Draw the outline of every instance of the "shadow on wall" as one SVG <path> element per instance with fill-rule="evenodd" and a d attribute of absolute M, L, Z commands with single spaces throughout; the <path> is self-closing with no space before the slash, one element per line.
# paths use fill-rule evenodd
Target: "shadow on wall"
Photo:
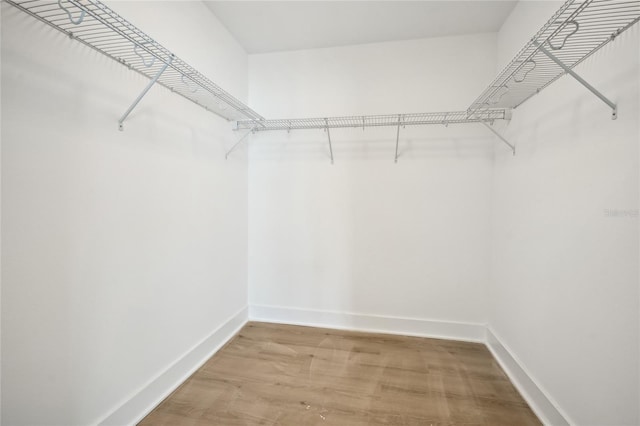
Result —
<path fill-rule="evenodd" d="M 494 137 L 488 133 L 483 135 L 483 131 L 466 124 L 465 128 L 452 129 L 414 128 L 401 129 L 398 147 L 398 161 L 440 158 L 475 158 L 492 157 L 493 151 Z M 294 130 L 289 133 L 282 131 L 259 133 L 252 136 L 251 156 L 252 160 L 284 161 L 314 160 L 330 162 L 329 141 L 325 130 Z M 393 162 L 395 158 L 396 142 L 395 128 L 383 129 L 349 129 L 331 129 L 331 145 L 333 152 L 334 161 L 347 160 L 388 160 Z"/>
<path fill-rule="evenodd" d="M 39 50 L 37 56 L 30 51 L 10 48 L 12 34 L 7 34 L 3 46 L 2 56 L 4 60 L 3 73 L 15 77 L 18 81 L 28 83 L 29 87 L 41 94 L 41 102 L 49 102 L 51 114 L 64 115 L 52 122 L 64 133 L 69 131 L 64 127 L 67 116 L 72 116 L 75 123 L 83 123 L 96 118 L 101 130 L 111 137 L 110 143 L 120 143 L 124 146 L 131 146 L 128 135 L 136 137 L 135 149 L 145 148 L 171 155 L 185 155 L 184 145 L 189 143 L 192 149 L 186 155 L 211 160 L 224 160 L 224 154 L 235 141 L 235 135 L 229 122 L 158 85 L 152 88 L 126 120 L 124 133 L 118 131 L 117 121 L 142 91 L 149 80 L 113 60 L 52 28 L 46 26 L 15 8 L 7 6 L 3 11 L 7 19 L 19 20 L 19 25 L 25 29 L 19 35 L 28 37 L 29 44 L 37 47 L 42 39 L 50 40 L 56 49 Z M 178 104 L 180 111 L 190 111 L 191 115 L 175 113 Z M 215 134 L 216 138 L 211 140 L 210 133 Z M 104 81 L 110 82 L 108 90 Z M 173 135 L 163 139 L 162 135 Z M 48 67 L 43 71 L 43 63 Z M 88 69 L 100 71 L 87 72 Z"/>
<path fill-rule="evenodd" d="M 596 87 L 618 105 L 618 119 L 611 120 L 611 109 L 570 77 L 566 76 L 557 81 L 552 92 L 544 92 L 537 96 L 546 97 L 554 96 L 551 106 L 542 110 L 531 109 L 530 104 L 525 104 L 514 112 L 512 123 L 508 126 L 501 124 L 498 129 L 513 143 L 518 147 L 516 156 L 522 158 L 532 155 L 541 155 L 546 152 L 576 148 L 587 143 L 592 145 L 611 144 L 610 137 L 595 140 L 583 136 L 601 133 L 602 125 L 614 132 L 621 127 L 621 122 L 627 122 L 635 119 L 633 104 L 638 102 L 636 96 L 637 90 L 636 73 L 633 69 L 610 73 L 605 83 L 599 83 Z M 605 50 L 616 46 L 606 46 L 582 64 L 578 70 L 578 74 L 585 77 L 587 81 L 591 80 L 591 61 L 598 61 L 597 54 L 606 54 Z M 553 132 L 554 138 L 543 138 L 538 135 Z M 499 156 L 509 159 L 511 155 L 506 151 Z M 583 119 L 586 116 L 596 118 L 585 123 Z M 577 98 L 574 94 L 577 87 L 580 93 Z M 623 34 L 629 35 L 630 31 Z"/>

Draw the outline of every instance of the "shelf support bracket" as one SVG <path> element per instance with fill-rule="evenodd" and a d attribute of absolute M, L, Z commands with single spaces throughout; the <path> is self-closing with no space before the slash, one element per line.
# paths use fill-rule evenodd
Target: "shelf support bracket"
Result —
<path fill-rule="evenodd" d="M 557 58 L 540 44 L 536 42 L 534 45 L 536 45 L 540 51 L 560 67 L 568 74 L 570 75 L 581 84 L 599 98 L 605 103 L 612 109 L 612 118 L 613 120 L 617 119 L 617 108 L 616 104 L 606 97 L 577 74 L 570 68 Z"/>
<path fill-rule="evenodd" d="M 118 127 L 120 131 L 124 130 L 123 124 L 125 120 L 137 105 L 151 88 L 158 80 L 162 74 L 169 66 L 172 62 L 175 57 L 174 55 L 171 55 L 169 59 L 160 69 L 153 78 L 134 101 L 119 120 L 118 123 Z"/>
<path fill-rule="evenodd" d="M 246 139 L 248 135 L 254 132 L 254 129 L 252 129 L 247 132 L 225 153 L 225 160 L 229 158 L 228 157 L 236 148 L 242 141 Z"/>
<path fill-rule="evenodd" d="M 397 130 L 396 139 L 395 158 L 395 163 L 397 163 L 398 159 L 398 153 L 399 141 L 399 137 L 401 122 L 401 116 L 399 113 L 398 118 Z"/>
<path fill-rule="evenodd" d="M 328 138 L 329 148 L 331 159 L 331 163 L 333 166 L 334 162 L 332 147 L 330 133 L 328 122 L 328 120 L 329 119 L 325 118 L 325 129 L 327 133 Z"/>
<path fill-rule="evenodd" d="M 481 125 L 482 124 L 494 134 L 509 147 L 512 151 L 513 155 L 515 155 L 515 146 L 510 143 L 498 132 L 490 125 L 486 122 L 484 121 L 480 121 Z"/>

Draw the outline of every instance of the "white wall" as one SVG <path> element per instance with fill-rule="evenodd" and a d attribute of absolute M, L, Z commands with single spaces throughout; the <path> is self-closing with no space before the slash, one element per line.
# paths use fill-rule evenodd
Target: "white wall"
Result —
<path fill-rule="evenodd" d="M 583 425 L 631 425 L 640 423 L 638 379 L 639 340 L 638 315 L 638 239 L 639 29 L 637 25 L 576 68 L 578 73 L 618 104 L 619 118 L 612 122 L 610 108 L 568 76 L 564 77 L 514 111 L 513 119 L 503 133 L 518 147 L 515 158 L 497 150 L 493 186 L 493 252 L 489 326 L 556 405 L 569 423 Z M 560 3 L 520 2 L 501 30 L 498 41 L 501 67 L 551 15 Z M 621 216 L 612 216 L 611 211 L 619 211 Z"/>
<path fill-rule="evenodd" d="M 2 3 L 2 420 L 4 424 L 89 424 L 105 418 L 242 309 L 248 299 L 258 313 L 295 321 L 337 319 L 334 325 L 356 327 L 355 319 L 404 317 L 419 321 L 413 332 L 461 329 L 429 328 L 426 323 L 481 324 L 485 321 L 569 421 L 578 424 L 633 424 L 639 422 L 638 217 L 607 217 L 604 211 L 638 212 L 638 26 L 577 68 L 580 73 L 619 104 L 619 119 L 611 122 L 606 106 L 566 76 L 518 109 L 503 133 L 519 147 L 516 158 L 480 126 L 402 128 L 399 163 L 394 165 L 395 128 L 332 130 L 335 165 L 330 165 L 326 135 L 323 131 L 261 134 L 253 137 L 248 180 L 246 154 L 242 147 L 224 162 L 224 150 L 238 139 L 227 123 L 161 88 L 154 88 L 131 116 L 124 133 L 116 132 L 117 119 L 147 81 Z M 270 118 L 464 109 L 513 55 L 557 8 L 559 2 L 521 2 L 499 34 L 422 40 L 250 56 L 249 61 L 240 47 L 201 3 L 153 2 L 153 15 L 143 3 L 114 2 L 113 7 L 241 99 L 249 94 L 252 107 Z"/>
<path fill-rule="evenodd" d="M 152 89 L 127 121 L 125 132 L 117 132 L 117 120 L 146 84 L 147 80 L 2 2 L 2 422 L 7 425 L 81 425 L 99 422 L 247 305 L 247 154 L 241 150 L 224 162 L 224 150 L 236 140 L 229 123 L 160 87 Z M 241 99 L 247 96 L 247 55 L 201 2 L 116 3 L 112 7 Z"/>
<path fill-rule="evenodd" d="M 251 141 L 249 175 L 249 260 L 250 304 L 259 318 L 304 322 L 330 322 L 332 326 L 358 327 L 353 321 L 363 315 L 370 319 L 378 316 L 484 324 L 486 317 L 486 298 L 489 273 L 490 195 L 492 151 L 490 134 L 485 128 L 473 126 L 441 126 L 401 129 L 400 160 L 394 165 L 396 128 L 331 130 L 335 165 L 330 164 L 327 136 L 323 131 L 281 132 L 255 135 Z M 248 56 L 250 104 L 268 118 L 464 110 L 494 74 L 496 55 L 496 34 L 473 35 Z"/>
<path fill-rule="evenodd" d="M 1 337 L 2 323 L 2 263 L 2 229 L 1 225 L 2 221 L 2 183 L 1 185 L 2 177 L 1 167 L 2 163 L 1 156 L 2 150 L 2 144 L 1 129 L 0 131 L 0 424 L 2 424 L 2 382 L 2 341 Z M 0 130 L 2 127 L 2 85 L 0 79 Z M 0 70 L 2 70 L 2 54 L 0 54 Z M 2 44 L 2 32 L 0 28 L 0 47 Z M 0 6 L 0 23 L 2 18 L 2 9 Z"/>

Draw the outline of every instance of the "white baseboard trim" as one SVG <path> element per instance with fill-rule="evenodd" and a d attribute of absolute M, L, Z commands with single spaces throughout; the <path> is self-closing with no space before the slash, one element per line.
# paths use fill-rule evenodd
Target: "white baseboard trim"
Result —
<path fill-rule="evenodd" d="M 257 305 L 249 305 L 249 320 L 255 321 L 319 327 L 347 330 L 369 332 L 425 337 L 484 343 L 486 326 L 482 324 L 423 319 L 373 315 L 339 312 Z"/>
<path fill-rule="evenodd" d="M 106 417 L 97 424 L 104 426 L 115 426 L 134 425 L 141 420 L 200 367 L 227 342 L 249 321 L 258 321 L 368 332 L 425 337 L 484 343 L 534 412 L 545 425 L 566 426 L 573 424 L 543 388 L 537 383 L 503 342 L 490 327 L 483 324 L 362 314 L 256 305 L 244 308 L 230 318 L 210 335 L 194 347 Z"/>
<path fill-rule="evenodd" d="M 500 365 L 516 388 L 544 425 L 551 426 L 565 426 L 573 424 L 567 415 L 560 410 L 558 406 L 548 394 L 532 377 L 513 353 L 496 334 L 490 327 L 487 327 L 486 334 L 486 345 L 494 357 Z"/>
<path fill-rule="evenodd" d="M 226 321 L 206 338 L 195 346 L 184 355 L 168 367 L 163 372 L 153 379 L 136 394 L 121 405 L 97 424 L 103 426 L 115 426 L 134 425 L 140 421 L 200 367 L 241 329 L 248 322 L 248 307 L 245 307 Z"/>

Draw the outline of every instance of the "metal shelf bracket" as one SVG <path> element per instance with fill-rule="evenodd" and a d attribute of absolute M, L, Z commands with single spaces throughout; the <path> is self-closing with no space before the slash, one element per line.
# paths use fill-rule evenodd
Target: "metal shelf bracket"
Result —
<path fill-rule="evenodd" d="M 610 100 L 601 93 L 577 74 L 570 68 L 557 58 L 540 44 L 534 41 L 534 45 L 545 55 L 586 88 L 599 98 L 605 103 L 612 109 L 612 118 L 614 121 L 617 117 L 617 107 L 615 103 Z"/>
<path fill-rule="evenodd" d="M 515 156 L 515 146 L 510 143 L 498 132 L 485 121 L 481 121 L 481 125 L 482 124 L 493 133 L 508 146 L 511 150 L 513 155 Z"/>
<path fill-rule="evenodd" d="M 617 109 L 615 104 L 574 72 L 575 68 L 604 46 L 616 39 L 620 34 L 640 22 L 640 0 L 567 0 L 516 55 L 472 104 L 468 109 L 472 111 L 480 111 L 485 104 L 498 108 L 516 108 L 542 91 L 564 75 L 568 74 L 599 98 L 611 108 L 613 120 L 617 118 Z M 508 87 L 508 93 L 502 95 L 503 87 Z"/>
<path fill-rule="evenodd" d="M 158 80 L 162 74 L 169 66 L 172 62 L 175 57 L 173 53 L 169 58 L 159 70 L 151 81 L 147 85 L 140 94 L 134 101 L 119 120 L 118 123 L 118 127 L 120 131 L 124 131 L 123 122 L 151 88 Z"/>
<path fill-rule="evenodd" d="M 398 115 L 398 119 L 397 130 L 396 139 L 395 158 L 394 162 L 397 163 L 398 159 L 398 155 L 399 139 L 400 128 L 401 124 L 401 120 L 402 116 L 400 115 Z"/>
<path fill-rule="evenodd" d="M 398 160 L 400 126 L 465 124 L 470 123 L 481 123 L 504 142 L 515 153 L 515 146 L 511 144 L 491 126 L 495 120 L 510 120 L 511 111 L 566 74 L 570 75 L 609 106 L 613 111 L 612 118 L 617 119 L 617 105 L 602 94 L 573 71 L 577 65 L 632 26 L 640 22 L 640 0 L 567 0 L 551 18 L 517 54 L 507 66 L 466 110 L 459 111 L 286 119 L 267 120 L 227 92 L 98 0 L 3 0 L 22 11 L 151 80 L 142 92 L 118 121 L 119 129 L 123 131 L 123 123 L 154 84 L 159 84 L 215 114 L 235 123 L 235 130 L 249 130 L 226 154 L 226 158 L 249 133 L 275 130 L 322 129 L 327 132 L 331 162 L 334 163 L 330 129 L 340 128 L 397 127 L 395 161 Z"/>
<path fill-rule="evenodd" d="M 327 133 L 329 146 L 330 155 L 331 159 L 331 163 L 332 165 L 334 164 L 334 160 L 332 148 L 330 133 L 329 127 L 328 118 L 325 118 L 325 129 Z"/>
<path fill-rule="evenodd" d="M 227 160 L 229 156 L 244 139 L 247 138 L 248 135 L 254 132 L 254 130 L 252 129 L 247 132 L 225 153 L 225 160 Z"/>

